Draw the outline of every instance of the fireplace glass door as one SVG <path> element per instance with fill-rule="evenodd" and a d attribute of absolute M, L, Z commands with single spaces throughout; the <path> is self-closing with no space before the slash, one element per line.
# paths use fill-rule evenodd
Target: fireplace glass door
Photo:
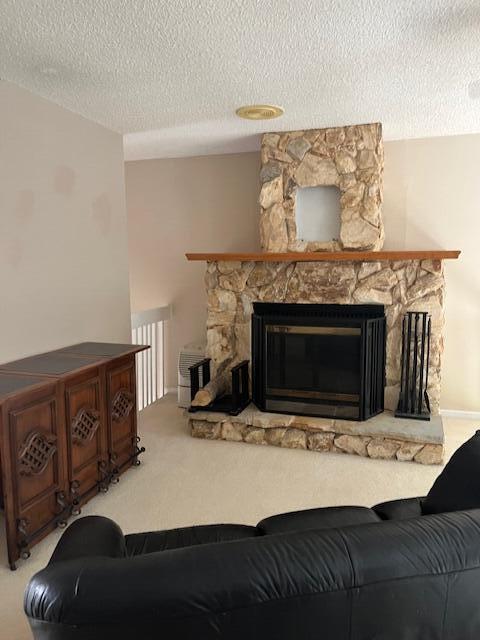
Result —
<path fill-rule="evenodd" d="M 268 400 L 280 400 L 287 396 L 293 401 L 311 404 L 323 403 L 337 405 L 339 401 L 348 405 L 359 405 L 360 385 L 361 330 L 356 327 L 304 326 L 286 325 L 266 325 L 267 342 L 266 394 Z"/>
<path fill-rule="evenodd" d="M 385 328 L 384 310 L 382 305 L 332 305 L 255 303 L 252 321 L 252 385 L 254 402 L 261 410 L 277 412 L 358 420 L 363 420 L 383 411 Z"/>

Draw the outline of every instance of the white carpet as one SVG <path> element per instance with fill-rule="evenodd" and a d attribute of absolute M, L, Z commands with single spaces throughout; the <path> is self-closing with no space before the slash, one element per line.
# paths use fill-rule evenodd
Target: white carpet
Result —
<path fill-rule="evenodd" d="M 254 524 L 263 517 L 284 511 L 330 505 L 370 505 L 389 499 L 426 494 L 441 467 L 428 467 L 417 464 L 366 459 L 349 455 L 329 454 L 228 442 L 198 440 L 189 436 L 183 412 L 175 406 L 175 397 L 169 396 L 143 412 L 139 421 L 139 431 L 146 449 L 141 467 L 131 469 L 105 495 L 101 494 L 83 508 L 82 515 L 101 514 L 116 520 L 126 533 L 216 522 L 232 522 Z M 61 533 L 53 533 L 33 549 L 31 560 L 20 563 L 16 573 L 7 568 L 3 521 L 0 521 L 2 528 L 0 543 L 0 640 L 25 640 L 32 637 L 22 607 L 24 587 L 31 576 L 46 564 Z M 445 419 L 447 457 L 476 430 L 477 421 Z"/>

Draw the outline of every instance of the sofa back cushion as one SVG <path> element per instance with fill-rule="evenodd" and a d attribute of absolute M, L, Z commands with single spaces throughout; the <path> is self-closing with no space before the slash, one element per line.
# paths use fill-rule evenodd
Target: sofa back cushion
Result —
<path fill-rule="evenodd" d="M 332 529 L 361 524 L 380 522 L 381 518 L 371 509 L 365 507 L 349 506 L 339 506 L 335 507 L 327 507 L 304 510 L 280 514 L 266 518 L 259 522 L 257 526 L 258 531 L 263 535 L 267 535 L 299 531 Z"/>
<path fill-rule="evenodd" d="M 434 483 L 423 503 L 423 513 L 431 514 L 480 508 L 480 429 L 456 451 Z"/>
<path fill-rule="evenodd" d="M 127 555 L 132 556 L 204 544 L 216 543 L 256 536 L 257 532 L 255 527 L 233 524 L 218 524 L 216 525 L 200 525 L 160 531 L 131 534 L 125 536 Z"/>

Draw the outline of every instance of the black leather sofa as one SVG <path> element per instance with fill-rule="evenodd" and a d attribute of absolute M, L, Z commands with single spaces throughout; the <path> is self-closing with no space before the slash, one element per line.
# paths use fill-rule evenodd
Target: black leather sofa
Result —
<path fill-rule="evenodd" d="M 432 502 L 431 494 L 426 498 L 413 498 L 379 504 L 371 509 L 360 507 L 331 507 L 277 515 L 261 521 L 256 527 L 237 525 L 208 525 L 124 536 L 117 524 L 104 517 L 92 516 L 79 519 L 65 531 L 47 567 L 33 577 L 25 593 L 25 610 L 36 640 L 103 640 L 107 639 L 236 640 L 471 640 L 480 638 L 480 510 L 468 503 L 466 510 L 428 514 Z M 475 444 L 480 452 L 480 433 Z M 472 493 L 474 500 L 480 499 L 479 493 Z"/>

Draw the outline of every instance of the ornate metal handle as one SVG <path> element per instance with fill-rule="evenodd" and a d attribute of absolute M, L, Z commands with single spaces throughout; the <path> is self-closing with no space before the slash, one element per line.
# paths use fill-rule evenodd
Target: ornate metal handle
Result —
<path fill-rule="evenodd" d="M 116 485 L 119 481 L 119 470 L 117 464 L 116 466 L 117 459 L 117 455 L 114 451 L 110 455 L 110 462 L 112 466 L 111 472 L 110 475 L 110 482 Z"/>
<path fill-rule="evenodd" d="M 79 492 L 80 484 L 78 480 L 73 480 L 70 485 L 70 493 L 72 497 L 71 516 L 77 516 L 81 514 L 80 501 Z"/>
<path fill-rule="evenodd" d="M 57 511 L 58 515 L 63 516 L 65 512 L 69 505 L 68 504 L 65 492 L 61 491 L 56 493 L 56 497 Z M 65 528 L 67 523 L 66 518 L 62 517 L 57 521 L 57 526 L 60 528 Z"/>
<path fill-rule="evenodd" d="M 19 473 L 24 476 L 39 475 L 45 470 L 50 460 L 57 450 L 55 443 L 57 438 L 50 434 L 47 435 L 38 429 L 34 429 L 27 437 L 20 448 L 18 456 L 19 467 L 20 469 Z"/>
<path fill-rule="evenodd" d="M 126 419 L 134 408 L 134 394 L 127 389 L 120 389 L 114 396 L 111 407 L 111 414 L 113 422 L 120 422 Z"/>
<path fill-rule="evenodd" d="M 17 519 L 17 525 L 18 547 L 20 551 L 20 557 L 25 560 L 29 558 L 31 554 L 30 553 L 28 541 L 28 532 L 29 520 L 25 518 Z"/>
<path fill-rule="evenodd" d="M 98 468 L 101 475 L 101 478 L 98 483 L 98 490 L 103 493 L 105 493 L 108 491 L 109 477 L 108 464 L 106 460 L 100 460 L 98 463 Z"/>
<path fill-rule="evenodd" d="M 133 440 L 134 444 L 134 460 L 133 465 L 138 467 L 141 463 L 137 456 L 145 452 L 145 447 L 139 447 L 138 445 L 140 441 L 140 437 L 139 436 L 135 436 Z"/>
<path fill-rule="evenodd" d="M 74 443 L 83 446 L 93 439 L 94 436 L 100 425 L 100 412 L 93 408 L 89 407 L 84 407 L 80 409 L 72 420 L 71 425 L 71 429 L 72 439 Z"/>

